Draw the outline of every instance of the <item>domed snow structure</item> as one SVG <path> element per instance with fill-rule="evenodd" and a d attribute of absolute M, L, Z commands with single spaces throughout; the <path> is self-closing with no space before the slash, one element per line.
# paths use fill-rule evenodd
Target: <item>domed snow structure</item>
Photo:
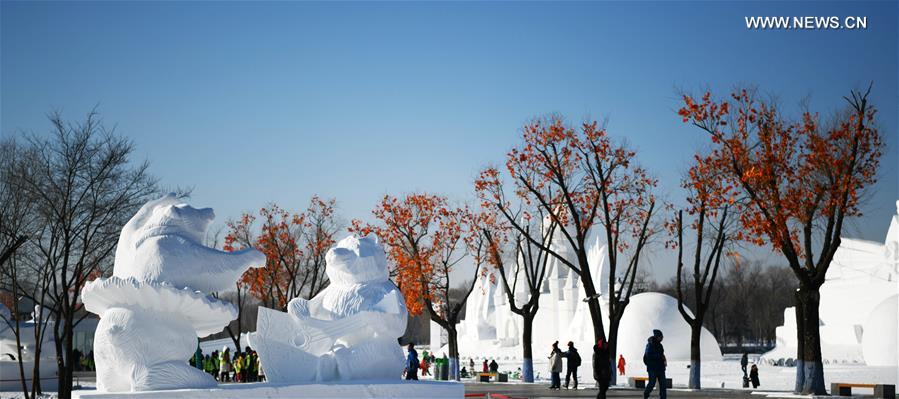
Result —
<path fill-rule="evenodd" d="M 666 358 L 670 361 L 689 361 L 691 332 L 690 326 L 682 317 L 678 311 L 676 299 L 666 294 L 651 292 L 646 292 L 632 296 L 623 316 L 619 328 L 619 335 L 618 352 L 628 359 L 632 359 L 632 365 L 642 359 L 647 339 L 655 328 L 663 332 Z M 701 339 L 701 355 L 703 361 L 720 360 L 722 356 L 717 340 L 707 329 L 702 328 Z"/>
<path fill-rule="evenodd" d="M 897 348 L 897 330 L 899 330 L 899 295 L 895 295 L 880 303 L 869 315 L 863 327 L 863 352 L 866 363 L 870 366 L 896 366 L 899 359 L 899 348 Z"/>

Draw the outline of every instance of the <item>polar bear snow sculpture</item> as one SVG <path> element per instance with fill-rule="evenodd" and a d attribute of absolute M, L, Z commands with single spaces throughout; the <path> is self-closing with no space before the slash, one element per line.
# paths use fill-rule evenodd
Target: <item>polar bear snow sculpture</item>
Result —
<path fill-rule="evenodd" d="M 113 277 L 91 281 L 82 289 L 82 298 L 86 309 L 101 316 L 95 335 L 94 346 L 98 390 L 102 392 L 119 392 L 212 387 L 217 384 L 211 376 L 188 365 L 187 361 L 196 349 L 196 339 L 219 331 L 237 316 L 237 310 L 230 304 L 208 296 L 207 292 L 229 290 L 248 268 L 265 266 L 265 256 L 254 248 L 230 253 L 206 247 L 200 243 L 214 216 L 212 209 L 197 209 L 179 201 L 173 193 L 144 205 L 123 228 L 117 245 Z"/>
<path fill-rule="evenodd" d="M 350 235 L 327 252 L 326 259 L 326 271 L 331 284 L 311 300 L 296 298 L 290 301 L 287 313 L 261 308 L 257 318 L 257 332 L 248 336 L 250 345 L 258 352 L 268 380 L 288 383 L 343 380 L 381 380 L 398 379 L 404 367 L 404 355 L 396 339 L 405 332 L 407 312 L 403 297 L 397 287 L 389 280 L 384 249 L 372 238 L 359 238 Z"/>

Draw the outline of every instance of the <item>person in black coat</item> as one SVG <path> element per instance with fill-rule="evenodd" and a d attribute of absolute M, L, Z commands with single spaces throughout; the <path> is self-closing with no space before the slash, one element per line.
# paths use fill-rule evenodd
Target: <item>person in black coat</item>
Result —
<path fill-rule="evenodd" d="M 648 379 L 644 392 L 644 399 L 648 398 L 658 380 L 659 386 L 659 395 L 660 399 L 666 399 L 667 395 L 666 376 L 665 374 L 667 363 L 662 343 L 663 335 L 661 331 L 656 329 L 648 340 L 645 350 L 644 357 L 644 363 L 647 367 Z"/>
<path fill-rule="evenodd" d="M 582 360 L 577 350 L 574 346 L 573 342 L 569 341 L 568 344 L 568 350 L 563 354 L 567 359 L 567 371 L 565 383 L 565 389 L 569 389 L 569 384 L 572 378 L 574 379 L 573 389 L 577 389 L 578 384 L 577 373 L 577 369 L 581 364 Z"/>
<path fill-rule="evenodd" d="M 741 366 L 742 371 L 745 377 L 747 376 L 748 358 L 748 353 L 744 352 L 741 358 L 740 364 Z"/>
<path fill-rule="evenodd" d="M 753 364 L 751 367 L 751 370 L 749 374 L 749 377 L 752 383 L 753 389 L 757 388 L 760 384 L 757 365 Z"/>
<path fill-rule="evenodd" d="M 609 387 L 611 372 L 609 346 L 603 339 L 599 339 L 593 348 L 593 362 L 594 378 L 597 382 L 599 389 L 597 399 L 606 399 L 606 393 Z"/>

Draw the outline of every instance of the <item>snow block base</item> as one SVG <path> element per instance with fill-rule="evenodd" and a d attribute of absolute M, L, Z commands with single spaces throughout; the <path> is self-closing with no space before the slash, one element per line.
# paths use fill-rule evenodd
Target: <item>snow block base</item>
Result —
<path fill-rule="evenodd" d="M 72 393 L 73 399 L 105 399 L 148 398 L 171 399 L 216 398 L 225 399 L 266 398 L 423 398 L 454 398 L 459 399 L 464 397 L 464 385 L 457 382 L 429 381 L 404 381 L 400 382 L 368 381 L 355 381 L 353 382 L 322 384 L 284 384 L 262 383 L 230 384 L 220 385 L 216 388 L 206 389 L 162 390 L 157 391 L 100 393 L 94 390 L 77 390 Z"/>

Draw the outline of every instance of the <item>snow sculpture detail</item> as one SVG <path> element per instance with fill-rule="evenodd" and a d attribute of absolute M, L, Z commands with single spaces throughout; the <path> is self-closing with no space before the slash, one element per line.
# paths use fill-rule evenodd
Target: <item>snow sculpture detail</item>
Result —
<path fill-rule="evenodd" d="M 212 387 L 217 384 L 211 376 L 186 364 L 196 347 L 196 339 L 219 331 L 238 315 L 233 305 L 210 297 L 205 292 L 229 290 L 246 269 L 265 266 L 265 256 L 254 248 L 230 253 L 203 246 L 201 242 L 214 216 L 211 208 L 197 209 L 180 202 L 173 193 L 144 205 L 123 228 L 117 245 L 113 277 L 91 281 L 82 289 L 82 298 L 86 309 L 101 316 L 95 335 L 94 345 L 98 392 L 119 392 Z"/>
<path fill-rule="evenodd" d="M 296 298 L 289 302 L 287 313 L 261 308 L 257 317 L 257 332 L 249 334 L 248 339 L 251 346 L 258 352 L 268 380 L 274 382 L 302 382 L 348 380 L 383 380 L 398 379 L 404 367 L 404 356 L 396 339 L 405 332 L 407 312 L 403 297 L 397 287 L 389 280 L 384 249 L 372 238 L 358 238 L 349 235 L 326 254 L 326 271 L 331 284 L 311 300 Z"/>

